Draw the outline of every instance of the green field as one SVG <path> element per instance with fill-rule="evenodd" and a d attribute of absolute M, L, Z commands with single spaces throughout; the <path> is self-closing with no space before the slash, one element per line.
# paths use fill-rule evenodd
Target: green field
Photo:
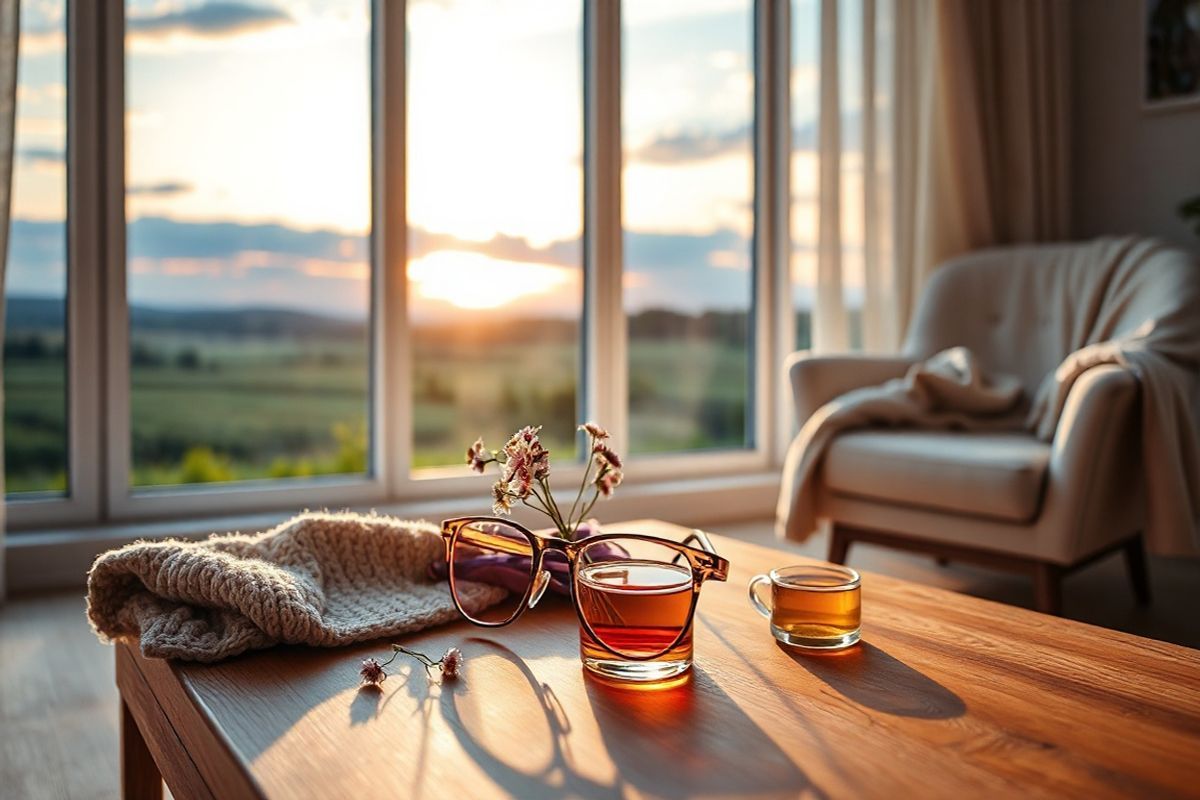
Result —
<path fill-rule="evenodd" d="M 65 447 L 67 432 L 66 424 L 65 363 L 61 352 L 37 357 L 16 358 L 6 355 L 4 370 L 5 402 L 5 454 L 6 488 L 9 493 L 37 491 L 63 492 L 66 488 L 67 465 Z"/>
<path fill-rule="evenodd" d="M 312 324 L 297 318 L 278 324 L 258 313 L 252 324 L 192 317 L 177 323 L 158 311 L 131 335 L 131 446 L 133 486 L 146 486 L 355 473 L 368 470 L 369 359 L 365 329 L 360 325 Z M 535 320 L 517 324 L 419 328 L 413 336 L 414 467 L 460 465 L 466 445 L 482 434 L 489 446 L 498 448 L 512 431 L 524 424 L 544 424 L 543 439 L 557 458 L 575 458 L 580 369 L 577 324 L 558 320 Z M 629 386 L 632 450 L 641 453 L 742 446 L 745 439 L 747 357 L 739 324 L 662 315 L 631 325 Z M 9 492 L 65 490 L 67 473 L 64 374 L 61 327 L 10 331 L 5 346 L 6 472 Z M 220 324 L 221 333 L 203 329 Z"/>

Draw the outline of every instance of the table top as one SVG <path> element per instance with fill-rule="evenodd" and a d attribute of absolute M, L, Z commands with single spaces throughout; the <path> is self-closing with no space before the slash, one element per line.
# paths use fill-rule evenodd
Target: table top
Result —
<path fill-rule="evenodd" d="M 466 654 L 463 679 L 439 684 L 414 664 L 401 662 L 379 691 L 357 687 L 360 659 L 389 656 L 387 641 L 331 650 L 279 647 L 207 666 L 144 659 L 127 643 L 117 655 L 138 670 L 214 796 L 317 797 L 699 797 L 703 796 L 940 797 L 1013 795 L 1134 796 L 1200 795 L 1200 652 L 874 574 L 863 574 L 863 642 L 838 654 L 804 655 L 779 646 L 745 597 L 751 576 L 804 558 L 714 535 L 715 548 L 732 562 L 728 583 L 705 583 L 696 617 L 696 664 L 691 674 L 665 688 L 631 688 L 592 677 L 580 665 L 576 619 L 567 602 L 543 603 L 506 629 L 488 630 L 460 622 L 407 637 L 403 643 L 435 657 L 453 644 Z M 612 527 L 681 538 L 687 531 L 661 522 L 641 521 Z"/>

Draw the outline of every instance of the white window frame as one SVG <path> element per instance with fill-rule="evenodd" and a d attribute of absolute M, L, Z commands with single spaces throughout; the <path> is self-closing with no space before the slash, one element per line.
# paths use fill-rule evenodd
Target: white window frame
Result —
<path fill-rule="evenodd" d="M 411 349 L 407 321 L 407 225 L 388 225 L 387 220 L 406 220 L 406 3 L 402 0 L 373 0 L 372 177 L 371 473 L 365 476 L 252 481 L 198 486 L 130 490 L 129 339 L 125 249 L 125 4 L 68 0 L 68 411 L 69 497 L 9 500 L 8 522 L 13 529 L 236 514 L 313 507 L 384 507 L 470 497 L 480 504 L 481 479 L 458 468 L 412 471 Z M 651 498 L 659 485 L 666 495 L 678 496 L 680 480 L 776 474 L 792 428 L 790 394 L 780 364 L 793 347 L 794 318 L 789 279 L 788 182 L 791 136 L 789 111 L 790 35 L 788 0 L 755 0 L 753 7 L 755 79 L 753 297 L 750 353 L 753 363 L 749 420 L 753 447 L 632 457 L 625 492 Z M 628 442 L 627 327 L 622 294 L 621 3 L 617 0 L 580 0 L 583 4 L 584 114 L 585 144 L 583 371 L 580 386 L 586 415 L 607 424 L 619 449 Z M 581 464 L 559 466 L 565 485 L 580 477 Z"/>

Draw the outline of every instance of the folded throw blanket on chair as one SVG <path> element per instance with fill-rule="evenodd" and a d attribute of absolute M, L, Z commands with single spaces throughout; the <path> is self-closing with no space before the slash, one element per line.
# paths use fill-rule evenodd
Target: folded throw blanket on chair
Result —
<path fill-rule="evenodd" d="M 216 535 L 204 541 L 137 542 L 101 555 L 90 570 L 88 584 L 88 616 L 98 635 L 106 639 L 137 635 L 145 656 L 209 662 L 279 643 L 332 646 L 408 633 L 456 619 L 457 613 L 445 582 L 431 583 L 426 576 L 433 562 L 444 559 L 444 545 L 437 528 L 427 523 L 348 513 L 305 513 L 259 535 Z M 470 583 L 458 588 L 465 605 L 480 610 L 504 597 L 503 588 Z"/>
<path fill-rule="evenodd" d="M 789 448 L 783 474 L 792 480 L 781 488 L 777 518 L 781 524 L 780 535 L 799 540 L 805 540 L 816 528 L 814 477 L 829 444 L 839 432 L 873 425 L 918 427 L 926 429 L 991 430 L 1020 430 L 1022 425 L 1023 395 L 1020 381 L 1016 376 L 982 374 L 974 355 L 966 348 L 955 346 L 911 367 L 904 377 L 849 392 L 824 405 L 807 420 Z"/>
<path fill-rule="evenodd" d="M 1069 327 L 1064 331 L 1072 351 L 1040 385 L 1027 420 L 1027 427 L 1045 441 L 1052 440 L 1072 386 L 1085 371 L 1100 364 L 1117 364 L 1131 371 L 1140 384 L 1143 465 L 1146 488 L 1146 524 L 1144 534 L 1148 549 L 1155 554 L 1196 556 L 1200 551 L 1200 303 L 1200 265 L 1186 254 L 1156 240 L 1128 237 L 1098 239 L 1088 245 L 1088 251 L 1062 265 L 1076 291 L 1057 296 L 1062 308 L 1055 317 Z"/>

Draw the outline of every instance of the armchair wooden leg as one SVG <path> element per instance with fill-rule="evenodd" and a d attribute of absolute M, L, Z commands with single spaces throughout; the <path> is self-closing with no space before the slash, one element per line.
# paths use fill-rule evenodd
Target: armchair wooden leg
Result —
<path fill-rule="evenodd" d="M 834 524 L 832 527 L 827 560 L 832 563 L 837 564 L 845 564 L 847 559 L 849 548 L 852 542 L 850 532 Z"/>
<path fill-rule="evenodd" d="M 1125 562 L 1136 600 L 1140 605 L 1148 605 L 1151 601 L 1151 594 L 1143 538 L 1140 534 L 1128 542 L 1123 549 Z"/>
<path fill-rule="evenodd" d="M 1036 604 L 1037 609 L 1041 612 L 1057 616 L 1061 615 L 1061 602 L 1062 594 L 1061 587 L 1063 568 L 1055 564 L 1044 562 L 1038 562 L 1035 568 L 1034 577 Z"/>

